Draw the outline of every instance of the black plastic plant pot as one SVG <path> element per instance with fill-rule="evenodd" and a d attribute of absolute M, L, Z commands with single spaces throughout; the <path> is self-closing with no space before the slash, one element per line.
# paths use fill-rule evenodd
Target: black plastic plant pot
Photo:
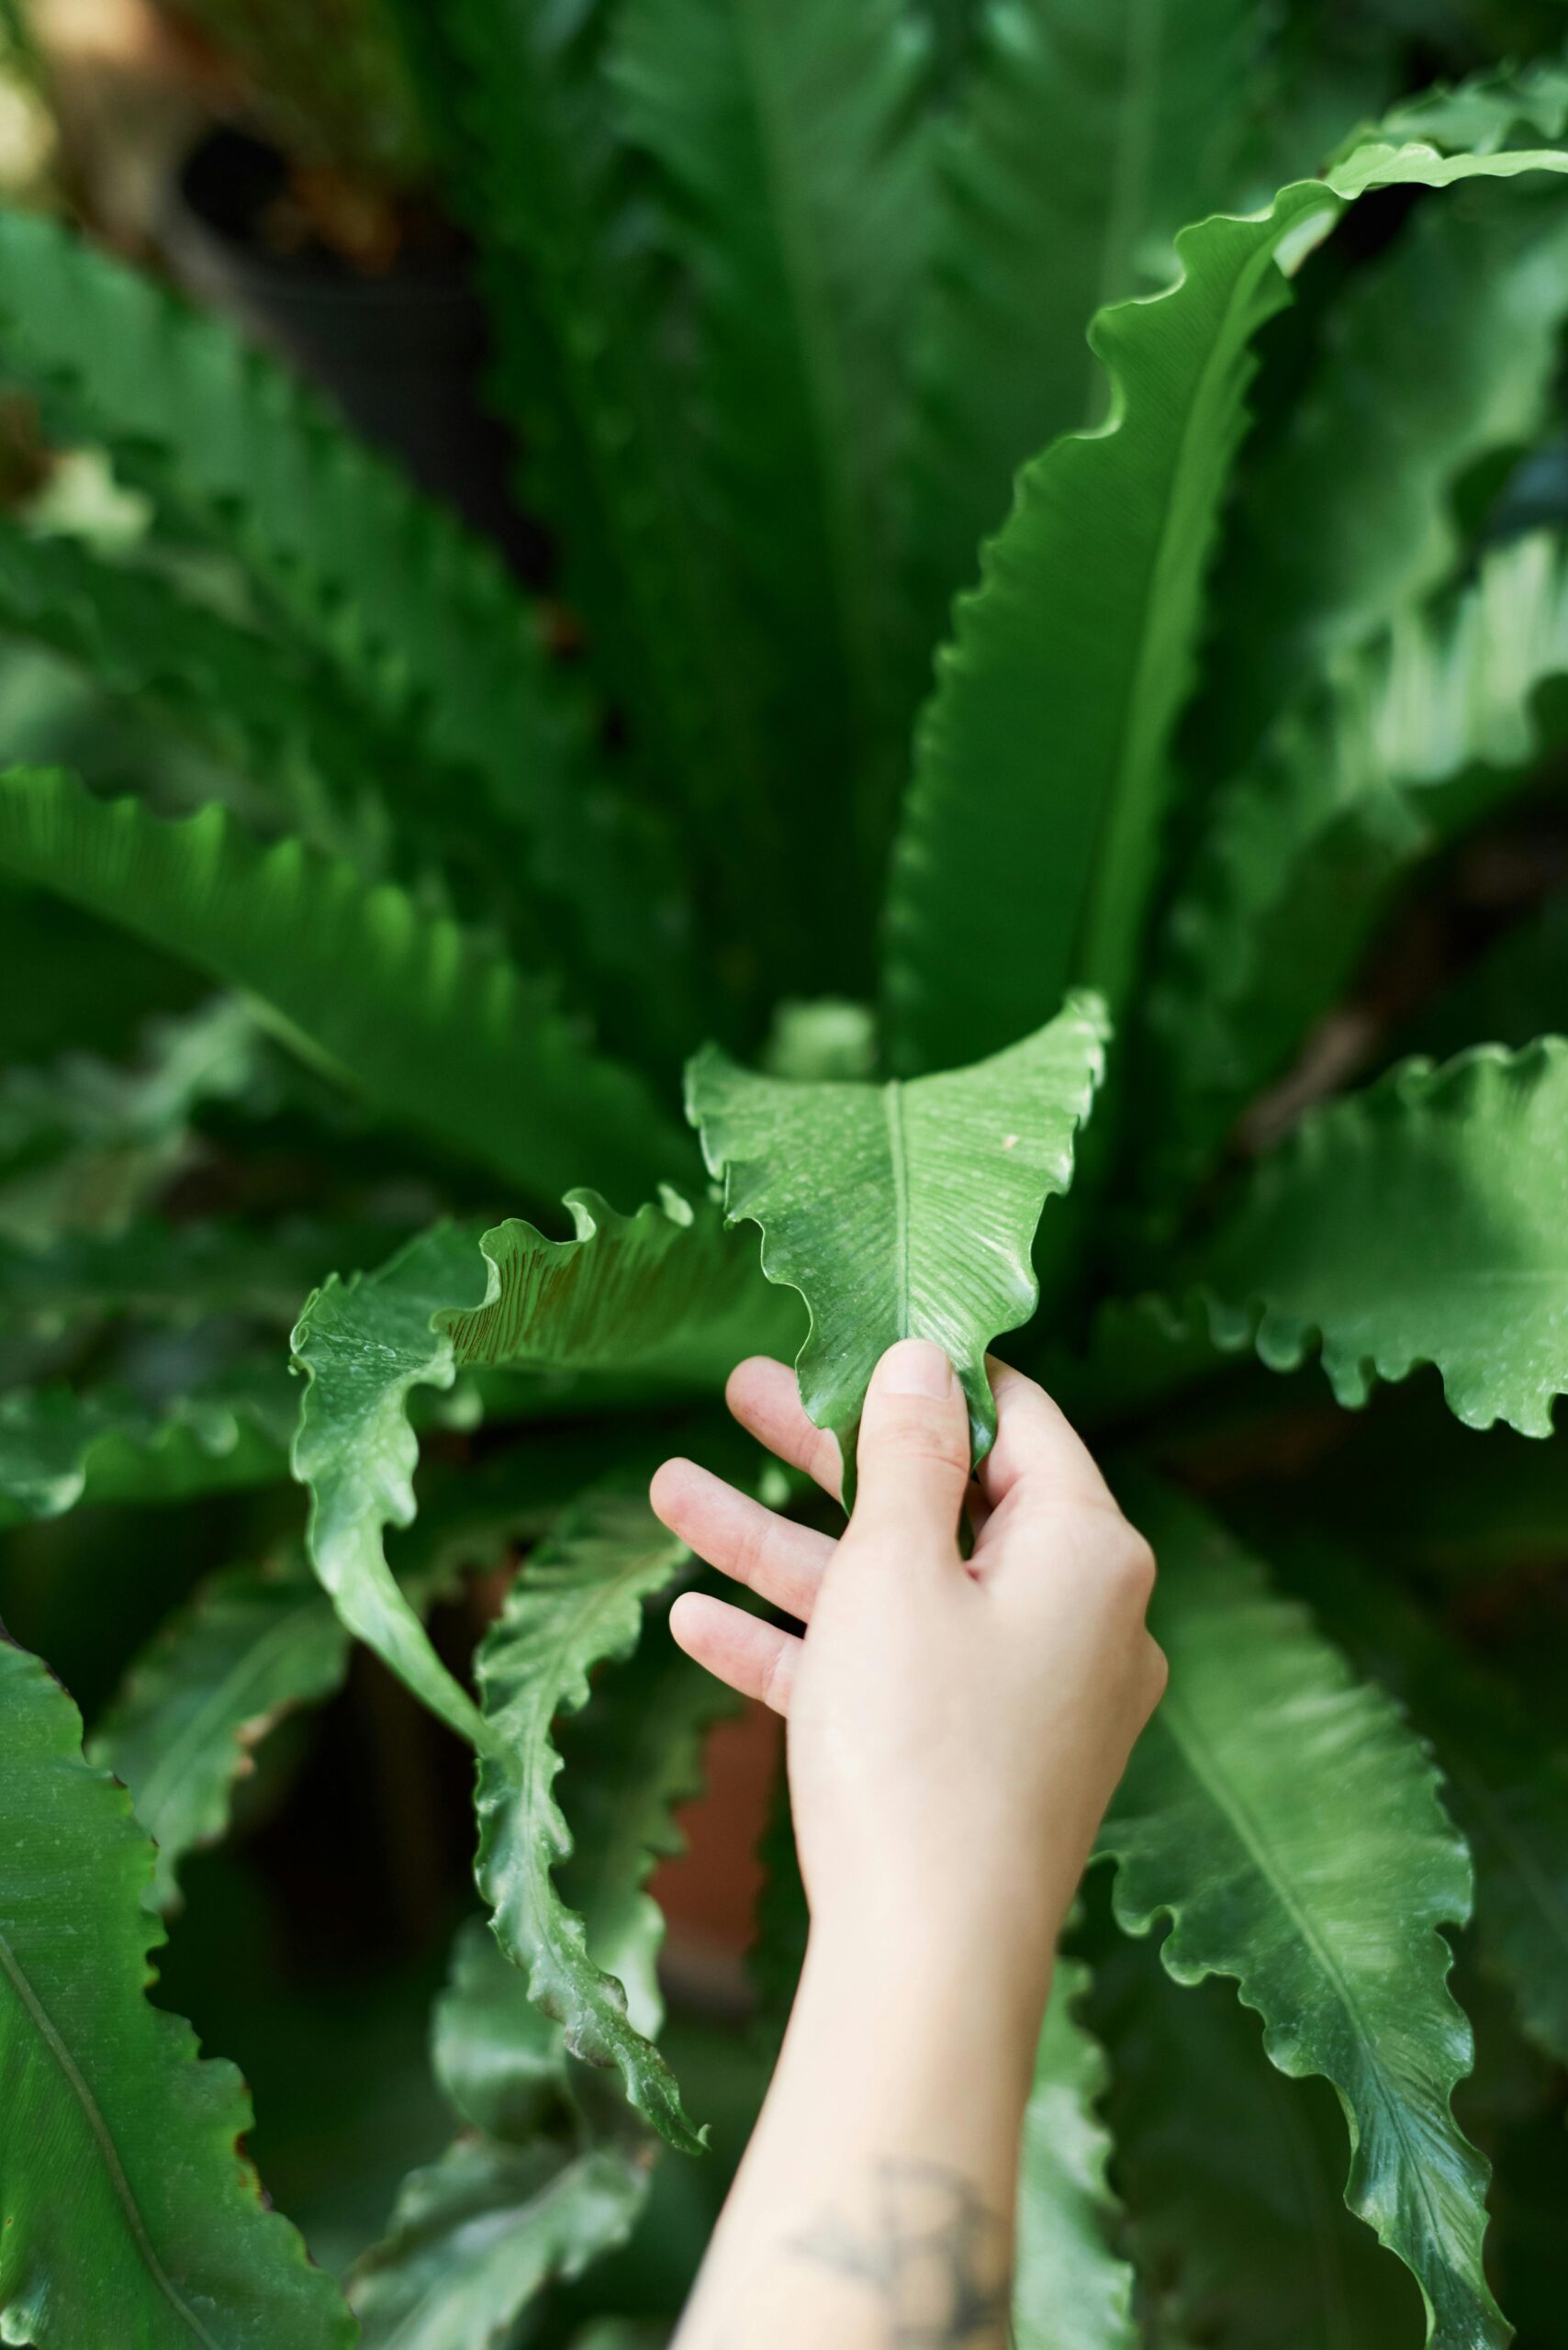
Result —
<path fill-rule="evenodd" d="M 168 192 L 160 239 L 174 277 L 194 298 L 220 311 L 319 385 L 364 433 L 398 459 L 416 481 L 498 542 L 517 565 L 533 574 L 542 559 L 539 543 L 509 498 L 510 446 L 504 429 L 482 407 L 479 391 L 487 355 L 484 308 L 468 280 L 466 258 L 458 249 L 410 255 L 375 274 L 362 274 L 319 245 L 293 254 L 270 251 L 259 237 L 258 225 L 287 183 L 287 166 L 275 150 L 226 127 L 209 133 L 189 156 Z"/>

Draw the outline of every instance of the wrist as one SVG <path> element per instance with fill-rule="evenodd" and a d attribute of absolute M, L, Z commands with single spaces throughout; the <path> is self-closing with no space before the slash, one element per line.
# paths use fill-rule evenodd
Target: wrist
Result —
<path fill-rule="evenodd" d="M 930 1910 L 899 1906 L 896 1916 L 879 1915 L 869 1904 L 815 1912 L 797 2003 L 803 2027 L 815 2031 L 841 2019 L 846 2034 L 862 2028 L 901 2065 L 911 2049 L 929 2048 L 934 2038 L 965 2047 L 970 2058 L 1026 2080 L 1031 2074 L 1051 1977 L 1059 1919 L 1025 1920 L 1003 1906 L 978 1906 L 961 1914 L 933 1919 Z"/>
<path fill-rule="evenodd" d="M 774 2118 L 787 2130 L 808 2114 L 814 2131 L 828 2123 L 823 2162 L 838 2177 L 864 2177 L 875 2163 L 893 2155 L 942 2162 L 961 2175 L 981 2179 L 1016 2149 L 1033 2073 L 1040 2018 L 1034 2007 L 996 2001 L 973 1973 L 918 1950 L 889 1961 L 813 1931 L 769 2100 Z M 1037 1986 L 1040 2011 L 1047 1986 Z"/>

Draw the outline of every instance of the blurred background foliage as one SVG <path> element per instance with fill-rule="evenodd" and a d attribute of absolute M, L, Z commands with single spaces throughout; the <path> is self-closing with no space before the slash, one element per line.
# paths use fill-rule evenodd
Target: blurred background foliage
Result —
<path fill-rule="evenodd" d="M 112 250 L 163 271 L 308 372 L 437 494 L 450 498 L 537 578 L 543 543 L 509 497 L 507 445 L 482 404 L 483 314 L 468 285 L 466 242 L 435 199 L 420 97 L 378 0 L 5 0 L 0 8 L 0 194 L 70 218 Z M 454 1744 L 372 1656 L 356 1652 L 340 1694 L 258 1744 L 224 1850 L 190 1858 L 155 1996 L 241 2066 L 258 2111 L 250 2147 L 272 2194 L 338 2275 L 381 2236 L 405 2174 L 448 2144 L 453 2118 L 429 2063 L 430 2020 L 457 1924 L 473 1908 L 471 1776 Z M 0 1383 L 111 1379 L 150 1409 L 265 1340 L 283 1363 L 289 1324 L 310 1282 L 334 1267 L 308 1228 L 344 1209 L 362 1220 L 367 1264 L 445 1205 L 501 1205 L 443 1158 L 422 1187 L 405 1150 L 395 1177 L 337 1098 L 226 1007 L 214 1012 L 188 968 L 43 893 L 0 877 L 0 932 L 19 983 L 0 991 L 0 1252 L 63 1220 L 80 1235 L 113 1234 L 154 1202 L 174 1226 L 218 1213 L 297 1229 L 302 1248 L 273 1297 L 188 1331 L 137 1327 L 136 1316 L 0 1326 Z M 776 1762 L 772 1729 L 763 1720 L 718 1731 L 724 1797 L 696 1823 L 696 1852 L 666 1872 L 678 2007 L 666 2043 L 715 2130 L 715 2161 L 664 2164 L 634 2244 L 550 2319 L 561 2342 L 592 2313 L 678 2307 L 756 2108 L 761 2061 L 740 1961 L 756 1876 L 749 1847 Z M 275 1481 L 185 1502 L 103 1501 L 0 1533 L 0 1618 L 22 1645 L 48 1658 L 94 1729 L 138 1654 L 221 1563 L 298 1545 L 304 1497 Z M 62 760 L 106 788 L 129 783 L 169 810 L 243 793 L 220 757 L 139 718 L 134 697 L 106 697 L 65 657 L 0 634 L 0 730 L 8 760 Z M 48 443 L 28 401 L 0 397 L 0 511 L 98 545 L 144 545 L 151 515 L 93 449 Z M 450 1653 L 465 1657 L 498 1603 L 516 1548 L 495 1539 L 492 1569 L 448 1602 Z M 284 1377 L 269 1438 L 279 1469 L 296 1403 Z M 205 559 L 172 544 L 158 558 L 187 578 Z M 454 1470 L 470 1460 L 457 1427 L 436 1444 Z M 208 566 L 198 584 L 221 603 L 236 585 Z"/>
<path fill-rule="evenodd" d="M 507 494 L 510 454 L 482 398 L 488 353 L 462 230 L 443 215 L 429 162 L 437 130 L 380 0 L 0 0 L 0 192 L 73 219 L 111 249 L 159 268 L 300 365 L 432 489 L 488 532 L 533 586 L 553 585 L 550 537 Z M 472 1907 L 468 1774 L 454 1746 L 370 1655 L 355 1650 L 339 1693 L 260 1747 L 224 1849 L 193 1856 L 156 1996 L 241 2065 L 261 2116 L 251 2150 L 279 2204 L 339 2274 L 379 2235 L 404 2173 L 444 2146 L 452 2125 L 428 2062 L 428 2019 L 455 1927 Z M 152 1201 L 169 1217 L 263 1217 L 298 1240 L 278 1280 L 190 1330 L 142 1325 L 134 1310 L 56 1328 L 47 1316 L 0 1331 L 0 1372 L 11 1384 L 69 1372 L 115 1380 L 148 1407 L 282 1340 L 313 1277 L 312 1220 L 358 1220 L 367 1265 L 443 1206 L 493 1204 L 460 1166 L 404 1147 L 394 1176 L 355 1115 L 158 951 L 20 885 L 0 880 L 9 984 L 0 1005 L 0 1249 L 57 1222 L 62 1184 L 81 1236 L 116 1232 Z M 756 2103 L 772 2027 L 743 1965 L 777 1740 L 762 1718 L 722 1727 L 713 1795 L 689 1817 L 695 1849 L 664 1874 L 672 2058 L 716 2138 L 708 2164 L 664 2162 L 633 2242 L 581 2288 L 557 2293 L 527 2342 L 564 2344 L 588 2319 L 678 2308 Z M 303 1496 L 278 1479 L 147 1509 L 130 1491 L 6 1533 L 0 1543 L 0 1612 L 17 1640 L 50 1660 L 94 1729 L 136 1654 L 221 1560 L 253 1560 L 299 1544 Z M 1434 80 L 1552 49 L 1564 31 L 1559 0 L 1286 0 L 1271 50 L 1294 157 Z M 1386 1531 L 1485 1651 L 1557 1691 L 1568 1619 L 1568 1482 L 1554 1458 L 1492 1435 L 1485 1539 L 1497 1540 L 1496 1492 L 1511 1491 L 1518 1519 L 1503 1573 L 1471 1581 L 1462 1497 L 1431 1495 L 1430 1525 Z M 1530 2350 L 1563 2344 L 1561 2252 L 1568 2181 L 1562 2081 L 1501 2028 L 1482 1982 L 1465 1986 L 1482 2045 L 1463 2118 L 1499 2165 L 1498 2232 L 1506 2297 Z M 9 760 L 63 760 L 100 786 L 129 782 L 162 808 L 244 800 L 234 771 L 194 736 L 172 762 L 168 736 L 58 655 L 0 635 L 0 735 Z M 1383 1395 L 1347 1447 L 1330 1406 L 1279 1412 L 1243 1373 L 1167 1447 L 1192 1481 L 1225 1486 L 1235 1516 L 1251 1481 L 1312 1483 L 1327 1451 L 1359 1540 L 1374 1540 L 1384 1445 L 1420 1441 L 1421 1396 Z M 1411 973 L 1464 968 L 1515 915 L 1568 884 L 1568 843 L 1558 817 L 1535 807 L 1456 861 L 1354 1008 L 1350 1058 L 1398 1033 Z M 151 517 L 92 448 L 50 444 L 25 399 L 0 403 L 0 509 L 97 544 L 144 543 Z M 1258 2028 L 1225 1992 L 1174 1993 L 1148 1947 L 1112 1946 L 1096 1896 L 1080 1930 L 1103 1958 L 1092 2020 L 1115 2053 L 1118 2100 L 1158 2093 L 1138 2070 L 1149 2003 L 1188 2001 L 1191 2056 Z M 1568 404 L 1560 434 L 1467 486 L 1473 525 L 1504 537 L 1534 521 L 1568 524 Z M 1273 338 L 1260 381 L 1259 447 L 1267 449 L 1271 370 L 1289 380 L 1291 338 L 1310 339 L 1320 284 L 1373 253 L 1401 206 L 1368 204 Z M 505 1543 L 433 1616 L 436 1644 L 465 1657 L 497 1603 L 510 1550 Z M 928 0 L 935 77 L 959 72 L 979 17 L 978 0 Z M 1153 2202 L 1175 2212 L 1192 2147 L 1144 2138 Z M 430 1446 L 438 1473 L 482 1467 L 459 1404 Z M 174 540 L 155 557 L 221 604 L 238 585 Z M 1277 185 L 1283 108 L 1262 106 L 1253 130 L 1259 195 Z M 255 1400 L 259 1440 L 281 1449 L 294 1405 L 289 1392 Z M 555 607 L 559 648 L 570 655 L 574 617 Z M 1158 2278 L 1160 2245 L 1138 2247 Z"/>

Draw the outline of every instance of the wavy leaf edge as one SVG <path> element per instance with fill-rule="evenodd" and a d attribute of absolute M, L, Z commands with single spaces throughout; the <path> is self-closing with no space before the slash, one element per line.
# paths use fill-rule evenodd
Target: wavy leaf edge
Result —
<path fill-rule="evenodd" d="M 521 1974 L 534 2007 L 562 2027 L 568 2049 L 588 2063 L 619 2072 L 630 2100 L 677 2151 L 694 2155 L 705 2150 L 709 2132 L 689 2121 L 674 2074 L 652 2040 L 631 2020 L 626 1984 L 591 1956 L 586 1919 L 566 1902 L 556 1874 L 577 1848 L 555 1786 L 566 1762 L 554 1728 L 588 1705 L 593 1668 L 626 1662 L 646 1632 L 644 1602 L 661 1593 L 691 1562 L 689 1549 L 654 1520 L 645 1498 L 610 1478 L 563 1511 L 551 1535 L 522 1569 L 480 1651 L 476 1667 L 491 1744 L 481 1754 L 475 1807 L 480 1830 L 475 1874 L 502 1951 Z M 572 1581 L 577 1558 L 590 1556 L 595 1543 L 612 1557 L 608 1581 L 588 1581 L 584 1616 L 592 1636 L 581 1645 L 560 1632 L 545 1662 L 554 1670 L 546 1688 L 530 1691 L 520 1662 L 527 1643 L 526 1617 L 582 1592 Z M 616 1529 L 602 1517 L 620 1505 L 635 1510 L 635 1532 L 653 1540 L 645 1551 L 633 1539 L 621 1564 Z M 532 1900 L 516 1899 L 516 1809 L 534 1830 L 523 1842 L 525 1894 L 530 1862 L 535 1875 Z M 532 1718 L 532 1737 L 514 1739 L 495 1729 L 493 1718 L 520 1704 Z"/>
<path fill-rule="evenodd" d="M 598 1192 L 579 1187 L 565 1196 L 575 1237 L 556 1241 L 522 1217 L 481 1226 L 445 1220 L 409 1243 L 375 1271 L 332 1278 L 308 1297 L 292 1333 L 291 1354 L 306 1382 L 291 1456 L 293 1477 L 311 1492 L 307 1544 L 312 1565 L 350 1631 L 375 1649 L 475 1751 L 498 1758 L 504 1751 L 481 1710 L 438 1659 L 422 1626 L 387 1563 L 382 1537 L 387 1528 L 406 1529 L 418 1515 L 412 1482 L 420 1448 L 407 1404 L 415 1387 L 451 1390 L 462 1363 L 486 1357 L 464 1352 L 462 1334 L 478 1329 L 502 1299 L 506 1282 L 501 1256 L 509 1238 L 521 1238 L 526 1253 L 566 1266 L 599 1238 L 664 1237 L 696 1228 L 698 1211 L 673 1187 L 661 1186 L 659 1197 L 627 1215 L 616 1211 Z M 326 1504 L 321 1492 L 327 1477 L 344 1478 L 332 1465 L 333 1441 L 320 1427 L 323 1315 L 340 1310 L 364 1284 L 395 1284 L 400 1272 L 431 1259 L 431 1278 L 455 1279 L 455 1257 L 471 1247 L 473 1270 L 484 1267 L 483 1289 L 471 1297 L 418 1301 L 409 1313 L 410 1330 L 400 1365 L 388 1371 L 372 1407 L 387 1418 L 377 1490 Z M 346 1483 L 363 1474 L 355 1462 L 346 1471 Z M 492 1360 L 520 1360 L 516 1348 Z"/>
<path fill-rule="evenodd" d="M 1483 1432 L 1499 1422 L 1535 1440 L 1551 1437 L 1554 1393 L 1542 1390 L 1537 1405 L 1516 1410 L 1477 1400 L 1439 1356 L 1402 1348 L 1357 1352 L 1338 1346 L 1317 1321 L 1278 1307 L 1260 1290 L 1241 1298 L 1223 1296 L 1210 1280 L 1196 1277 L 1163 1291 L 1152 1289 L 1108 1300 L 1101 1310 L 1101 1328 L 1132 1330 L 1135 1325 L 1173 1347 L 1204 1334 L 1221 1356 L 1253 1353 L 1271 1371 L 1294 1374 L 1316 1354 L 1341 1407 L 1362 1409 L 1378 1382 L 1396 1385 L 1422 1368 L 1438 1371 L 1448 1407 L 1462 1425 Z M 1487 1070 L 1530 1076 L 1568 1069 L 1568 1038 L 1547 1035 L 1520 1049 L 1478 1043 L 1442 1063 L 1417 1055 L 1394 1067 L 1366 1089 L 1315 1104 L 1268 1158 L 1253 1162 L 1251 1181 L 1283 1181 L 1311 1158 L 1325 1123 L 1353 1116 L 1387 1114 L 1388 1110 L 1440 1111 Z"/>
<path fill-rule="evenodd" d="M 994 1437 L 994 1406 L 982 1368 L 984 1351 L 995 1338 L 1029 1324 L 1039 1304 L 1040 1281 L 1030 1250 L 1048 1201 L 1068 1195 L 1073 1182 L 1077 1145 L 1092 1114 L 1104 1079 L 1113 1027 L 1103 999 L 1094 990 L 1071 990 L 1053 1020 L 1017 1042 L 958 1069 L 892 1078 L 863 1087 L 891 1099 L 908 1088 L 939 1084 L 947 1078 L 976 1080 L 987 1069 L 1027 1052 L 1058 1030 L 1064 1035 L 1076 1030 L 1082 1053 L 1079 1083 L 1050 1155 L 1034 1225 L 1024 1250 L 1013 1317 L 988 1329 L 972 1363 L 959 1360 L 955 1367 L 968 1396 L 975 1459 L 982 1459 Z M 705 1162 L 721 1192 L 726 1227 L 750 1221 L 759 1232 L 759 1259 L 767 1281 L 800 1296 L 808 1322 L 793 1362 L 804 1408 L 817 1425 L 827 1428 L 834 1395 L 815 1360 L 824 1321 L 799 1280 L 780 1262 L 781 1243 L 756 1205 L 734 1203 L 738 1181 L 755 1174 L 760 1162 L 727 1155 L 709 1130 L 714 1114 L 702 1104 L 703 1080 L 711 1073 L 753 1076 L 720 1047 L 709 1043 L 688 1065 L 685 1097 L 688 1120 L 699 1131 Z M 848 1508 L 854 1491 L 853 1444 L 838 1434 L 845 1472 L 844 1505 Z M 801 1090 L 824 1090 L 837 1080 L 806 1080 Z"/>

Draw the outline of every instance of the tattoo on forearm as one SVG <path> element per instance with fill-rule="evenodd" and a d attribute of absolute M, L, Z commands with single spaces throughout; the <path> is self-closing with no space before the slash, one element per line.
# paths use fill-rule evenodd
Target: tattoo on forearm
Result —
<path fill-rule="evenodd" d="M 890 2158 L 878 2164 L 870 2216 L 864 2227 L 851 2227 L 836 2215 L 826 2215 L 790 2246 L 800 2256 L 857 2280 L 877 2295 L 887 2315 L 889 2350 L 1003 2350 L 1010 2338 L 1010 2285 L 1007 2228 L 959 2174 L 938 2163 Z"/>

